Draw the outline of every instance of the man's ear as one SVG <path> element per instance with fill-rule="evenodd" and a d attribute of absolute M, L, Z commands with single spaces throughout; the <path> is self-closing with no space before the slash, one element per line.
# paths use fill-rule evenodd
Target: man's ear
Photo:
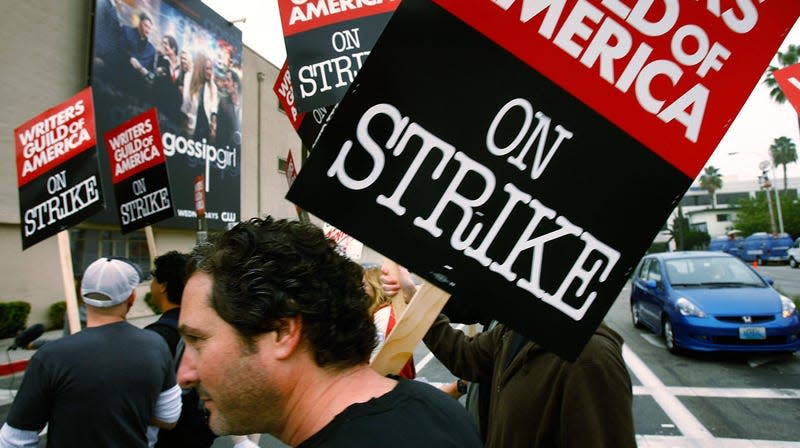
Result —
<path fill-rule="evenodd" d="M 281 319 L 281 327 L 274 332 L 274 342 L 275 346 L 273 352 L 278 359 L 285 359 L 291 356 L 297 349 L 301 341 L 302 329 L 302 318 L 298 316 Z"/>

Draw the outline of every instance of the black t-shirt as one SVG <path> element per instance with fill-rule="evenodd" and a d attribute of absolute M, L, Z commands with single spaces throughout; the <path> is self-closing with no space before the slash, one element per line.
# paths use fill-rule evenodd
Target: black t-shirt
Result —
<path fill-rule="evenodd" d="M 159 395 L 176 384 L 172 357 L 164 341 L 152 332 L 142 330 L 126 322 L 120 322 L 86 329 L 46 344 L 34 354 L 28 366 L 21 386 L 7 417 L 7 423 L 16 429 L 40 431 L 48 423 L 48 447 L 147 447 L 146 430 Z"/>
<path fill-rule="evenodd" d="M 333 447 L 345 448 L 374 446 L 384 448 L 398 447 L 407 448 L 430 446 L 435 447 L 452 447 L 465 448 L 482 446 L 475 424 L 458 401 L 429 385 L 421 382 L 399 379 L 398 384 L 393 390 L 382 396 L 365 402 L 351 405 L 338 415 L 327 425 L 296 448 Z"/>

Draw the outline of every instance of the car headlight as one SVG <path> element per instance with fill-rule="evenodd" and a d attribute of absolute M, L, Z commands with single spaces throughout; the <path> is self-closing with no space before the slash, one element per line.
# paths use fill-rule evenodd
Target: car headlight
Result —
<path fill-rule="evenodd" d="M 705 313 L 696 305 L 688 299 L 682 297 L 677 300 L 675 304 L 678 311 L 684 316 L 691 316 L 703 318 L 706 317 Z"/>
<path fill-rule="evenodd" d="M 792 315 L 796 313 L 796 306 L 792 300 L 785 296 L 781 295 L 782 309 L 782 315 L 784 318 L 788 318 L 792 316 Z"/>

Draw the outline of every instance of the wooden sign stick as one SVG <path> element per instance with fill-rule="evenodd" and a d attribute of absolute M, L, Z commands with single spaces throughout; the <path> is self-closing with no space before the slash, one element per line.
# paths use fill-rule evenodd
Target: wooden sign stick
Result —
<path fill-rule="evenodd" d="M 57 234 L 60 261 L 61 261 L 62 278 L 67 308 L 67 316 L 71 335 L 81 330 L 74 274 L 72 262 L 68 231 L 64 230 Z"/>
<path fill-rule="evenodd" d="M 156 247 L 152 227 L 149 225 L 144 227 L 150 259 L 150 265 L 151 271 L 154 267 L 154 261 L 156 257 L 157 252 L 156 251 Z"/>
<path fill-rule="evenodd" d="M 397 374 L 412 355 L 415 348 L 421 340 L 450 297 L 450 294 L 430 284 L 425 282 L 413 297 L 407 308 L 386 340 L 384 345 L 372 361 L 371 367 L 382 375 Z"/>

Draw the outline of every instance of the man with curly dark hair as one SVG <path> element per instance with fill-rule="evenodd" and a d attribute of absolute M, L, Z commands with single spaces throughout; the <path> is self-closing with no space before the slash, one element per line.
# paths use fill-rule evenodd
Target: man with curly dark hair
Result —
<path fill-rule="evenodd" d="M 369 312 L 371 301 L 362 288 L 362 267 L 339 254 L 333 241 L 326 239 L 320 229 L 308 223 L 267 218 L 246 221 L 194 250 L 189 267 L 190 274 L 184 293 L 179 327 L 187 347 L 177 375 L 183 387 L 195 386 L 209 413 L 209 425 L 216 434 L 270 433 L 293 447 L 403 446 L 481 447 L 475 426 L 459 403 L 429 385 L 419 382 L 383 377 L 370 368 L 367 361 L 376 342 L 374 322 Z"/>

